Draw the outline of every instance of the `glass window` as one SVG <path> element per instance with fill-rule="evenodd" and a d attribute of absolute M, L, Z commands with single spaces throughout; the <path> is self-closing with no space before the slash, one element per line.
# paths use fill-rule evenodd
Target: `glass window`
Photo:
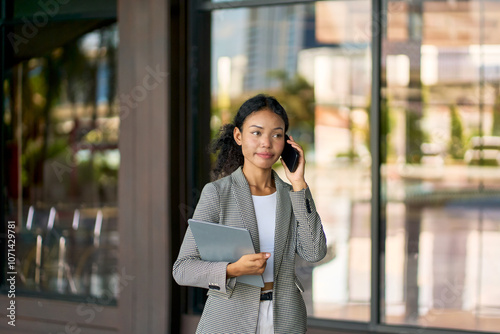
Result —
<path fill-rule="evenodd" d="M 212 76 L 211 80 L 212 102 L 211 124 L 214 136 L 221 125 L 231 121 L 240 105 L 248 98 L 262 92 L 276 97 L 286 109 L 290 120 L 289 132 L 306 150 L 306 180 L 310 186 L 327 235 L 328 253 L 324 260 L 314 264 L 299 262 L 296 271 L 305 288 L 304 296 L 309 316 L 320 318 L 368 321 L 370 314 L 370 269 L 371 243 L 370 239 L 371 157 L 369 150 L 369 118 L 371 78 L 371 24 L 370 1 L 329 1 L 298 5 L 216 10 L 212 14 Z M 274 168 L 284 180 L 288 181 L 279 162 Z"/>
<path fill-rule="evenodd" d="M 3 191 L 6 195 L 6 220 L 15 221 L 17 235 L 16 254 L 18 282 L 16 288 L 18 293 L 36 293 L 42 296 L 73 299 L 94 296 L 93 302 L 110 303 L 117 297 L 117 249 L 119 240 L 117 228 L 117 182 L 120 157 L 118 146 L 119 117 L 116 102 L 116 55 L 118 43 L 117 26 L 113 25 L 91 32 L 43 56 L 24 61 L 9 69 L 3 83 L 4 95 L 4 110 L 3 123 L 5 134 L 3 163 L 5 168 Z"/>
<path fill-rule="evenodd" d="M 449 2 L 424 0 L 414 3 L 399 1 L 388 1 L 387 29 L 383 40 L 382 59 L 382 167 L 382 221 L 386 222 L 385 247 L 385 293 L 382 303 L 383 322 L 391 324 L 404 324 L 428 327 L 443 327 L 475 331 L 480 330 L 496 331 L 500 326 L 500 261 L 500 133 L 500 35 L 495 32 L 500 25 L 500 3 L 496 1 L 469 1 Z"/>

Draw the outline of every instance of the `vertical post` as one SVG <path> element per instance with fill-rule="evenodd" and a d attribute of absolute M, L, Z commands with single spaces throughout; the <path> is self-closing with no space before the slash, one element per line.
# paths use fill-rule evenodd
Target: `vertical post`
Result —
<path fill-rule="evenodd" d="M 193 85 L 190 80 L 193 69 L 190 65 L 189 48 L 195 45 L 190 41 L 190 35 L 196 31 L 190 26 L 194 24 L 191 12 L 194 12 L 193 1 L 179 0 L 171 0 L 170 6 L 171 10 L 169 30 L 167 34 L 170 41 L 170 70 L 171 94 L 176 97 L 170 100 L 169 105 L 172 111 L 169 115 L 170 121 L 169 139 L 170 143 L 170 168 L 171 172 L 169 176 L 170 185 L 170 193 L 175 195 L 170 197 L 170 205 L 172 209 L 170 214 L 171 222 L 169 227 L 170 237 L 169 243 L 170 255 L 167 264 L 167 271 L 170 273 L 183 239 L 187 217 L 192 209 L 188 201 L 189 194 L 191 194 L 191 188 L 186 185 L 191 174 L 190 167 L 189 149 L 193 145 L 189 144 L 190 133 L 187 129 L 187 124 L 191 119 L 190 89 Z M 168 333 L 179 333 L 181 326 L 181 316 L 185 308 L 186 288 L 179 286 L 171 279 L 169 304 L 170 310 L 170 323 Z"/>
<path fill-rule="evenodd" d="M 118 100 L 120 111 L 120 131 L 119 142 L 121 163 L 120 167 L 118 204 L 119 210 L 119 274 L 120 288 L 118 300 L 120 318 L 119 333 L 170 333 L 171 313 L 171 293 L 172 277 L 169 265 L 172 256 L 170 246 L 171 207 L 172 189 L 170 180 L 172 159 L 170 138 L 172 110 L 170 106 L 171 84 L 170 71 L 171 37 L 170 32 L 172 0 L 152 0 L 144 2 L 132 0 L 121 0 L 118 7 L 118 24 L 120 39 L 118 59 Z"/>
<path fill-rule="evenodd" d="M 371 291 L 370 314 L 370 328 L 373 329 L 380 324 L 381 318 L 381 298 L 383 291 L 382 287 L 384 283 L 383 278 L 383 252 L 385 236 L 382 232 L 385 221 L 381 220 L 380 195 L 381 195 L 380 188 L 381 183 L 380 178 L 380 119 L 381 115 L 380 111 L 381 69 L 381 49 L 383 33 L 382 14 L 382 0 L 372 0 L 372 75 L 370 131 L 370 146 L 372 157 L 372 164 L 371 168 L 372 180 L 371 219 Z"/>
<path fill-rule="evenodd" d="M 42 237 L 41 235 L 37 235 L 36 244 L 35 266 L 35 282 L 37 289 L 40 287 L 40 280 L 41 274 L 42 260 L 43 242 Z"/>
<path fill-rule="evenodd" d="M 188 134 L 188 176 L 187 183 L 189 207 L 194 208 L 203 187 L 209 180 L 210 160 L 206 150 L 206 145 L 210 139 L 210 122 L 211 110 L 210 106 L 211 100 L 210 94 L 211 62 L 211 11 L 202 9 L 203 0 L 192 0 L 190 8 L 190 29 L 188 50 L 189 68 L 188 78 L 189 86 L 189 107 L 190 117 L 187 124 Z M 200 305 L 204 300 L 206 292 L 198 288 L 187 288 L 187 309 L 201 311 Z M 180 232 L 184 234 L 185 228 L 182 228 Z"/>
<path fill-rule="evenodd" d="M 405 322 L 408 324 L 418 324 L 419 314 L 419 302 L 418 269 L 420 242 L 419 236 L 420 238 L 422 215 L 423 207 L 416 203 L 412 203 L 408 198 L 405 207 L 405 229 L 406 233 L 405 258 L 405 294 L 406 298 L 405 305 Z"/>
<path fill-rule="evenodd" d="M 57 281 L 57 291 L 60 293 L 64 293 L 64 284 L 63 277 L 65 270 L 65 266 L 66 246 L 66 242 L 65 238 L 61 236 L 59 239 L 59 249 L 58 260 Z M 68 281 L 69 283 L 69 278 Z"/>

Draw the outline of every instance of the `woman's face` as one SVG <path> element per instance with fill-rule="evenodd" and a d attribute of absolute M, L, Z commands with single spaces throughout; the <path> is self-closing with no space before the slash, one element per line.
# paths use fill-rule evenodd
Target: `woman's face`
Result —
<path fill-rule="evenodd" d="M 278 160 L 283 150 L 285 142 L 284 143 L 285 124 L 283 120 L 280 116 L 269 110 L 265 109 L 251 114 L 244 121 L 241 132 L 236 126 L 234 133 L 234 138 L 238 145 L 242 146 L 242 152 L 244 156 L 245 165 L 251 164 L 259 168 L 268 169 Z"/>

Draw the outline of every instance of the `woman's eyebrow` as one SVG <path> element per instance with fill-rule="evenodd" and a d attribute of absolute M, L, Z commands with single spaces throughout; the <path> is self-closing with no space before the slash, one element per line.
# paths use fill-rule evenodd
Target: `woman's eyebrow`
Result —
<path fill-rule="evenodd" d="M 256 127 L 262 129 L 263 129 L 263 127 L 258 125 L 251 125 L 248 127 Z M 283 130 L 283 128 L 281 127 L 277 127 L 272 130 Z"/>

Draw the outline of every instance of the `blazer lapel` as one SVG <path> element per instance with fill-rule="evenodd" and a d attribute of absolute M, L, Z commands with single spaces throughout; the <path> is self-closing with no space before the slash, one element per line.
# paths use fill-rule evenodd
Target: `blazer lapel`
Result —
<path fill-rule="evenodd" d="M 260 253 L 260 248 L 258 226 L 255 213 L 252 196 L 250 190 L 248 183 L 242 171 L 241 165 L 236 171 L 231 174 L 232 180 L 232 192 L 239 210 L 242 223 L 245 227 L 245 228 L 249 230 L 256 253 Z"/>
<path fill-rule="evenodd" d="M 290 219 L 292 212 L 291 202 L 289 192 L 289 188 L 286 183 L 282 181 L 274 170 L 273 171 L 277 192 L 275 236 L 274 255 L 274 273 L 275 281 L 283 258 L 285 246 L 287 241 L 290 228 Z"/>

